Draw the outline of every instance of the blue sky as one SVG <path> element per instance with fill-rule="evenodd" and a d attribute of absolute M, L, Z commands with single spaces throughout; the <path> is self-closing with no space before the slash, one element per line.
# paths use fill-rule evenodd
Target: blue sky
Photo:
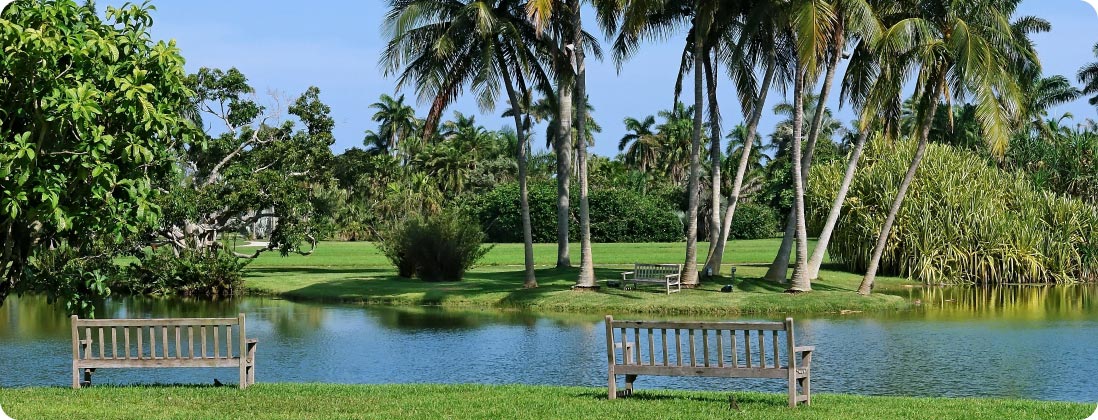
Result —
<path fill-rule="evenodd" d="M 293 98 L 312 85 L 320 87 L 322 100 L 331 106 L 336 123 L 334 151 L 338 153 L 350 147 L 361 147 L 364 130 L 376 128 L 368 107 L 383 93 L 394 94 L 395 80 L 384 77 L 378 65 L 379 53 L 385 45 L 382 24 L 387 2 L 381 0 L 304 2 L 244 0 L 207 0 L 165 1 L 155 1 L 153 36 L 177 41 L 187 61 L 187 70 L 192 72 L 201 67 L 237 68 L 247 75 L 261 97 L 272 91 Z M 671 106 L 677 58 L 681 51 L 680 36 L 663 43 L 647 45 L 618 72 L 610 60 L 588 64 L 588 91 L 603 133 L 597 137 L 594 154 L 615 156 L 617 143 L 624 133 L 623 117 L 652 115 Z M 1046 74 L 1062 74 L 1074 81 L 1076 72 L 1083 64 L 1096 61 L 1092 48 L 1098 40 L 1098 13 L 1081 0 L 1024 0 L 1020 13 L 1044 17 L 1053 24 L 1052 32 L 1035 37 Z M 482 113 L 473 100 L 463 98 L 449 109 L 475 114 L 479 123 L 493 130 L 508 124 L 512 120 L 499 117 L 501 109 Z M 719 85 L 725 128 L 743 120 L 729 81 Z M 1054 113 L 1072 112 L 1077 123 L 1087 118 L 1098 119 L 1096 109 L 1082 100 L 1059 108 Z M 767 114 L 761 124 L 761 130 L 767 134 L 779 119 Z M 846 123 L 854 118 L 849 110 L 841 110 L 837 116 Z M 544 145 L 539 127 L 533 145 Z M 772 94 L 768 108 L 782 98 L 777 94 Z M 407 91 L 408 102 L 416 103 L 414 94 Z M 122 1 L 106 1 L 101 6 L 122 4 Z M 427 106 L 418 105 L 419 115 L 425 115 Z M 682 100 L 692 101 L 689 91 Z M 838 108 L 837 99 L 829 106 Z"/>

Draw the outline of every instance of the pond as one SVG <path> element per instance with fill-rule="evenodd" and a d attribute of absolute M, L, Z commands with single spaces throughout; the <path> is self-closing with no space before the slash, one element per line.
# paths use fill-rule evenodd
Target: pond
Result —
<path fill-rule="evenodd" d="M 916 288 L 895 292 L 922 303 L 916 310 L 889 313 L 795 316 L 799 344 L 814 345 L 813 391 L 870 395 L 1011 397 L 1086 402 L 1098 401 L 1098 309 L 1092 303 L 1098 292 L 1095 286 L 1018 286 L 991 288 Z M 115 299 L 103 303 L 98 317 L 228 317 L 244 311 L 248 318 L 248 336 L 259 338 L 257 380 L 261 382 L 404 383 L 511 383 L 605 387 L 606 355 L 602 317 L 583 315 L 543 315 L 515 312 L 458 312 L 427 308 L 393 308 L 304 303 L 259 297 L 212 302 L 183 300 Z M 0 310 L 0 358 L 4 363 L 0 386 L 68 386 L 71 378 L 70 323 L 63 310 L 37 297 L 10 298 Z M 235 369 L 107 369 L 96 373 L 96 383 L 212 383 L 214 378 L 235 383 Z M 784 382 L 776 380 L 641 377 L 637 389 L 755 390 L 784 393 Z M 778 320 L 784 315 L 742 317 L 750 320 Z M 659 316 L 616 316 L 625 319 L 655 319 Z"/>

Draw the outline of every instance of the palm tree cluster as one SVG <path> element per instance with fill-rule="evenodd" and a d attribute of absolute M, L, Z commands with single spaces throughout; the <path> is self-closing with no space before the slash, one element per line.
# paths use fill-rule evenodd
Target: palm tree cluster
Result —
<path fill-rule="evenodd" d="M 430 109 L 416 136 L 406 127 L 415 117 L 393 112 L 384 97 L 377 109 L 385 122 L 377 134 L 367 133 L 377 151 L 407 150 L 412 137 L 426 143 L 437 137 L 444 110 L 463 94 L 471 93 L 483 110 L 491 110 L 504 95 L 511 106 L 504 115 L 514 118 L 518 182 L 521 186 L 526 248 L 526 285 L 535 286 L 527 193 L 530 129 L 536 121 L 548 121 L 558 193 L 558 266 L 569 266 L 570 190 L 575 176 L 579 188 L 581 259 L 577 289 L 595 286 L 590 241 L 588 146 L 594 141 L 585 81 L 587 56 L 602 57 L 599 41 L 583 29 L 583 9 L 591 8 L 613 59 L 621 67 L 649 42 L 679 42 L 677 84 L 669 88 L 675 107 L 658 115 L 624 121 L 628 134 L 619 141 L 622 163 L 640 172 L 642 189 L 650 176 L 686 185 L 684 286 L 697 285 L 700 271 L 712 276 L 720 275 L 731 222 L 746 190 L 757 189 L 763 164 L 772 156 L 784 168 L 790 198 L 784 238 L 766 277 L 786 283 L 791 254 L 795 260 L 789 291 L 810 292 L 868 139 L 913 142 L 914 152 L 878 230 L 859 293 L 870 294 L 894 222 L 931 141 L 956 143 L 979 150 L 1001 166 L 1017 133 L 1047 130 L 1048 108 L 1097 91 L 1095 65 L 1084 68 L 1077 77 L 1086 85 L 1080 92 L 1063 77 L 1043 77 L 1030 35 L 1051 29 L 1044 19 L 1016 15 L 1018 0 L 589 0 L 390 0 L 384 26 L 391 39 L 380 60 L 387 74 L 396 76 L 398 88 L 409 86 Z M 847 163 L 839 185 L 814 185 L 836 191 L 814 253 L 809 255 L 805 192 L 815 156 L 830 149 L 844 155 Z M 774 156 L 760 153 L 759 123 L 771 91 L 785 92 L 789 99 L 774 110 L 785 118 L 771 138 Z M 728 80 L 744 122 L 728 132 L 731 139 L 727 152 L 720 145 L 724 137 L 718 85 Z M 834 94 L 858 116 L 852 128 L 843 129 L 825 105 Z M 697 267 L 699 228 L 704 227 L 710 243 L 703 271 Z M 455 173 L 474 169 L 438 156 L 439 171 Z M 678 102 L 687 86 L 692 88 L 693 104 Z M 847 144 L 836 148 L 829 139 L 842 134 Z M 445 188 L 461 190 L 460 183 L 448 180 Z"/>

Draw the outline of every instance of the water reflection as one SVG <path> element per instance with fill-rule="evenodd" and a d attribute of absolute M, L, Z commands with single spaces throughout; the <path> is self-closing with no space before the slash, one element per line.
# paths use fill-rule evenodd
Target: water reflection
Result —
<path fill-rule="evenodd" d="M 965 288 L 914 288 L 892 292 L 922 304 L 911 311 L 803 317 L 796 314 L 798 342 L 816 347 L 813 384 L 817 391 L 882 395 L 961 396 L 996 396 L 1078 401 L 1098 400 L 1098 365 L 1094 361 L 1098 340 L 1098 309 L 1090 304 L 1098 289 L 1093 286 L 1018 286 L 985 289 Z M 217 301 L 136 298 L 107 300 L 100 305 L 99 317 L 228 317 L 244 311 L 248 318 L 248 335 L 259 339 L 259 382 L 406 383 L 516 383 L 604 387 L 606 363 L 602 315 L 537 315 L 523 312 L 451 311 L 421 307 L 386 308 L 298 303 L 279 299 L 251 298 Z M 66 385 L 71 361 L 70 326 L 63 309 L 35 296 L 10 299 L 0 310 L 0 360 L 24 360 L 20 364 L 5 363 L 0 386 Z M 96 375 L 99 383 L 211 383 L 213 378 L 231 381 L 235 373 L 229 370 L 180 369 L 104 370 Z M 782 381 L 641 377 L 638 388 L 784 391 Z M 784 319 L 784 315 L 750 317 L 754 319 Z M 619 316 L 625 318 L 662 318 L 657 316 Z"/>

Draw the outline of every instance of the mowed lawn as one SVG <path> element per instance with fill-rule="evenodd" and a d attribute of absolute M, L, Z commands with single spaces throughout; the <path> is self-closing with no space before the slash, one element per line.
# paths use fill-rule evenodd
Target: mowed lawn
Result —
<path fill-rule="evenodd" d="M 551 419 L 809 419 L 817 420 L 900 419 L 972 420 L 1029 419 L 1081 419 L 1089 415 L 1093 407 L 1086 404 L 996 399 L 880 397 L 837 395 L 814 395 L 813 405 L 789 408 L 783 395 L 737 392 L 638 391 L 633 397 L 608 401 L 604 389 L 511 385 L 372 385 L 260 384 L 246 389 L 185 386 L 149 387 L 95 387 L 78 390 L 52 388 L 0 389 L 0 399 L 6 412 L 15 419 L 180 419 Z M 730 397 L 735 398 L 736 408 L 730 407 Z"/>
<path fill-rule="evenodd" d="M 732 280 L 726 277 L 704 282 L 699 288 L 666 295 L 658 285 L 627 291 L 605 286 L 605 280 L 621 279 L 621 272 L 631 269 L 633 263 L 682 263 L 684 243 L 594 244 L 593 249 L 597 276 L 602 289 L 596 292 L 581 292 L 570 290 L 578 275 L 577 268 L 556 269 L 556 244 L 536 244 L 535 251 L 539 288 L 523 289 L 523 248 L 521 244 L 498 244 L 459 282 L 432 283 L 398 277 L 394 268 L 374 244 L 366 242 L 323 242 L 313 255 L 283 257 L 273 253 L 264 254 L 247 268 L 246 286 L 251 293 L 276 295 L 301 300 L 396 305 L 427 305 L 524 309 L 553 312 L 707 314 L 839 312 L 845 310 L 887 310 L 907 307 L 908 303 L 901 298 L 880 293 L 865 298 L 854 293 L 862 276 L 825 266 L 820 279 L 813 284 L 815 292 L 796 295 L 783 293 L 788 286 L 761 280 L 780 243 L 780 239 L 733 242 L 725 256 L 725 277 L 729 267 L 737 267 L 734 293 L 721 293 L 720 288 Z M 878 290 L 899 287 L 907 283 L 902 278 L 880 277 Z M 573 265 L 579 265 L 579 244 L 572 244 Z M 699 243 L 699 269 L 705 257 L 706 243 Z"/>

